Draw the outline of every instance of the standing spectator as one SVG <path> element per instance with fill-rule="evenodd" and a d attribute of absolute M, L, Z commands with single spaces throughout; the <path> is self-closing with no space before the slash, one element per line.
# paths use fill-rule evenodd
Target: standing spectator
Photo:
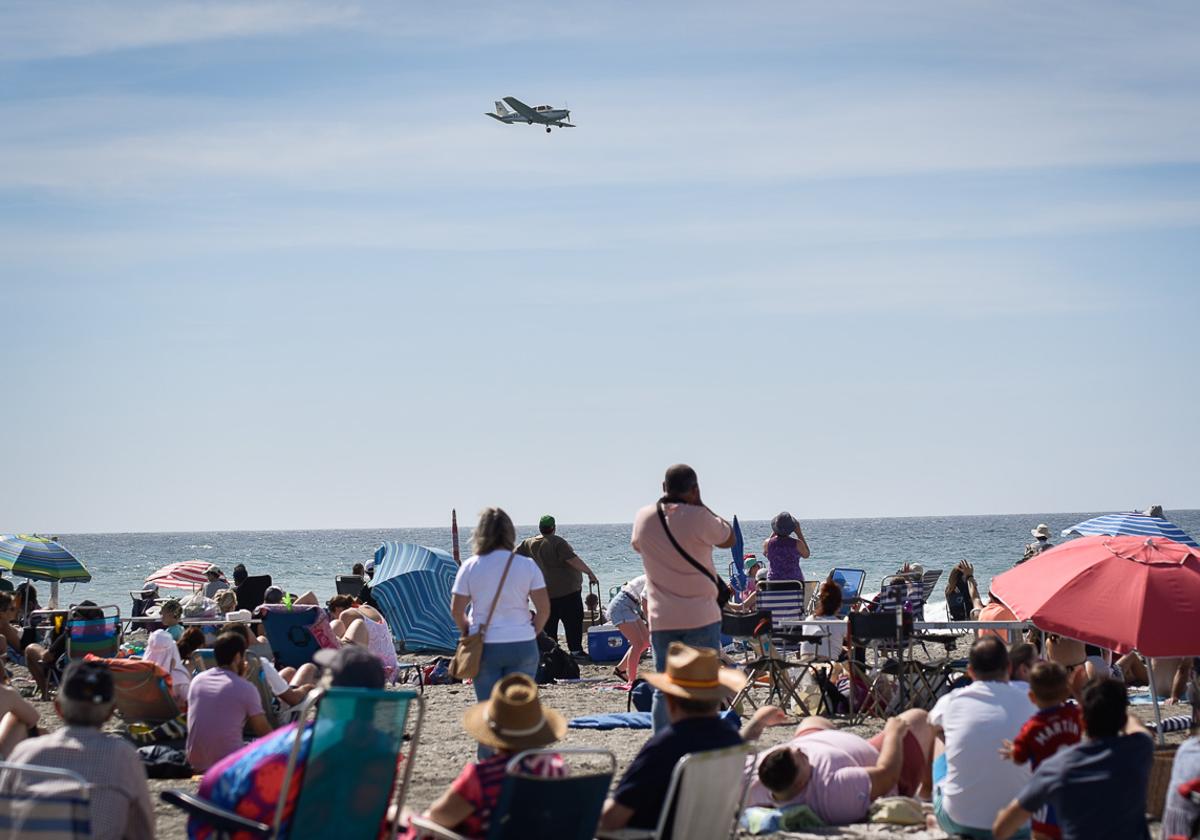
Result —
<path fill-rule="evenodd" d="M 806 805 L 826 824 L 841 825 L 865 821 L 872 801 L 879 798 L 898 794 L 907 796 L 928 795 L 927 773 L 934 740 L 925 710 L 911 709 L 889 719 L 881 733 L 868 740 L 849 732 L 838 731 L 828 719 L 809 715 L 800 725 L 793 740 L 782 746 L 760 753 L 756 761 L 756 774 L 748 793 L 748 804 L 773 808 Z"/>
<path fill-rule="evenodd" d="M 785 511 L 776 515 L 772 521 L 772 535 L 763 542 L 763 550 L 767 560 L 770 580 L 804 580 L 800 560 L 810 558 L 810 551 L 797 519 Z"/>
<path fill-rule="evenodd" d="M 479 673 L 474 679 L 474 690 L 479 703 L 490 699 L 494 685 L 503 677 L 517 672 L 535 678 L 539 659 L 536 637 L 546 623 L 550 608 L 545 580 L 537 563 L 515 552 L 515 529 L 509 516 L 501 509 L 492 507 L 483 510 L 472 538 L 474 554 L 463 562 L 456 575 L 452 590 L 451 614 L 463 637 L 478 632 L 485 622 L 483 651 Z M 481 759 L 490 755 L 489 749 L 481 743 L 478 754 Z M 532 620 L 529 607 L 531 600 L 534 606 Z"/>
<path fill-rule="evenodd" d="M 639 510 L 634 519 L 631 542 L 633 548 L 642 558 L 647 579 L 647 600 L 655 667 L 660 672 L 665 669 L 668 649 L 672 641 L 717 650 L 720 646 L 721 610 L 717 602 L 717 577 L 712 557 L 713 547 L 728 548 L 734 543 L 733 530 L 728 522 L 708 509 L 702 502 L 696 473 L 689 465 L 677 464 L 667 469 L 663 486 L 664 496 L 656 503 Z M 661 691 L 656 689 L 652 708 L 655 733 L 668 724 L 667 708 Z"/>
<path fill-rule="evenodd" d="M 1128 700 L 1124 683 L 1103 677 L 1088 684 L 1083 691 L 1082 710 L 1086 739 L 1046 759 L 1012 801 L 994 817 L 993 834 L 997 840 L 1006 840 L 1045 804 L 1054 806 L 1063 840 L 1147 840 L 1151 838 L 1145 818 L 1148 782 L 1153 756 L 1153 738 L 1136 717 L 1127 713 Z"/>
<path fill-rule="evenodd" d="M 1009 683 L 1009 663 L 1007 649 L 999 639 L 989 636 L 978 639 L 969 651 L 968 672 L 973 682 L 940 698 L 928 716 L 936 737 L 944 743 L 944 752 L 936 757 L 933 765 L 934 811 L 940 826 L 947 834 L 979 838 L 991 838 L 991 826 L 996 814 L 1024 785 L 1030 777 L 1028 769 L 1005 760 L 998 751 L 1004 740 L 1013 740 L 1036 709 L 1025 692 Z M 1029 829 L 1026 823 L 1020 836 L 1029 837 Z"/>
<path fill-rule="evenodd" d="M 1054 547 L 1049 541 L 1051 534 L 1049 527 L 1043 523 L 1031 530 L 1031 535 L 1035 537 L 1035 541 L 1026 545 L 1024 551 L 1022 558 L 1018 561 L 1018 565 L 1027 561 L 1047 550 Z"/>
<path fill-rule="evenodd" d="M 569 652 L 577 658 L 586 658 L 582 643 L 584 614 L 582 599 L 582 578 L 586 574 L 591 584 L 598 584 L 597 577 L 566 540 L 556 534 L 556 522 L 552 515 L 543 515 L 539 522 L 540 535 L 524 540 L 517 549 L 517 554 L 534 559 L 543 574 L 550 603 L 550 614 L 544 632 L 557 642 L 558 626 L 561 620 Z"/>
<path fill-rule="evenodd" d="M 243 731 L 248 727 L 256 738 L 267 734 L 272 730 L 265 716 L 259 692 L 243 677 L 246 665 L 246 638 L 240 634 L 226 632 L 218 636 L 213 646 L 216 667 L 203 671 L 192 680 L 188 694 L 186 751 L 189 764 L 197 771 L 203 771 L 243 746 Z"/>
<path fill-rule="evenodd" d="M 647 740 L 627 769 L 601 814 L 600 828 L 605 831 L 633 828 L 652 829 L 657 826 L 666 800 L 672 774 L 679 760 L 689 754 L 733 746 L 757 739 L 764 727 L 782 722 L 786 715 L 776 706 L 763 706 L 741 732 L 719 716 L 721 701 L 737 693 L 745 684 L 746 676 L 738 670 L 722 668 L 716 650 L 690 647 L 678 642 L 671 644 L 665 673 L 647 675 L 647 681 L 664 691 L 671 724 Z M 669 824 L 663 836 L 672 836 Z"/>
<path fill-rule="evenodd" d="M 1081 738 L 1082 720 L 1079 707 L 1068 699 L 1071 694 L 1066 670 L 1059 663 L 1039 662 L 1028 673 L 1029 694 L 1039 711 L 1027 721 L 1016 738 L 1005 742 L 1002 751 L 1016 764 L 1030 763 L 1035 772 L 1040 764 L 1063 748 L 1077 743 Z M 1032 827 L 1035 840 L 1060 840 L 1062 834 L 1053 808 L 1048 804 L 1033 813 Z"/>
<path fill-rule="evenodd" d="M 608 614 L 610 622 L 617 627 L 629 643 L 629 649 L 613 671 L 622 679 L 631 683 L 637 678 L 638 667 L 642 656 L 650 647 L 650 634 L 646 618 L 647 608 L 645 599 L 646 575 L 640 575 L 624 584 L 608 605 Z"/>
<path fill-rule="evenodd" d="M 92 786 L 90 797 L 91 838 L 95 840 L 140 840 L 154 837 L 155 819 L 144 769 L 136 751 L 120 738 L 102 733 L 101 728 L 113 713 L 115 692 L 112 677 L 105 666 L 89 662 L 74 662 L 66 669 L 54 704 L 66 726 L 50 734 L 24 741 L 15 748 L 9 760 L 13 763 L 59 768 L 77 773 Z M 14 782 L 5 774 L 0 777 L 0 790 L 12 791 Z"/>

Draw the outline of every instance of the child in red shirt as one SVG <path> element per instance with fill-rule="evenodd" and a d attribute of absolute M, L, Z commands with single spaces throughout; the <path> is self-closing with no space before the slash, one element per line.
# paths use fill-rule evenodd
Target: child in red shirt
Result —
<path fill-rule="evenodd" d="M 1070 693 L 1067 671 L 1059 663 L 1043 661 L 1035 663 L 1030 672 L 1030 698 L 1039 710 L 1024 725 L 1013 741 L 1004 741 L 1001 754 L 1020 765 L 1030 760 L 1032 769 L 1036 770 L 1039 764 L 1062 748 L 1080 742 L 1082 726 L 1080 707 L 1068 700 Z M 1061 834 L 1052 806 L 1047 805 L 1032 816 L 1033 840 L 1060 840 Z"/>

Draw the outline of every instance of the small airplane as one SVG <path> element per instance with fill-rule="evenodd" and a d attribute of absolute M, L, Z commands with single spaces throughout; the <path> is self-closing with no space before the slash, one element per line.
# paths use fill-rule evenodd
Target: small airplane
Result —
<path fill-rule="evenodd" d="M 531 125 L 536 124 L 545 125 L 547 134 L 551 132 L 551 127 L 576 127 L 567 121 L 571 115 L 568 108 L 557 108 L 547 105 L 531 107 L 512 96 L 507 96 L 501 101 L 495 101 L 495 113 L 487 112 L 486 115 L 506 124 L 525 123 Z M 504 103 L 513 109 L 506 108 Z"/>

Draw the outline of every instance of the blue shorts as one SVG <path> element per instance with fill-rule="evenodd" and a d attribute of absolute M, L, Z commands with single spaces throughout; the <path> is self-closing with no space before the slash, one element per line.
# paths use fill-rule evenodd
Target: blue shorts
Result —
<path fill-rule="evenodd" d="M 945 811 L 942 799 L 941 782 L 946 776 L 948 768 L 946 756 L 944 752 L 933 761 L 932 776 L 934 785 L 933 808 L 939 827 L 949 835 L 959 835 L 977 840 L 992 840 L 993 836 L 990 826 L 986 828 L 978 828 L 966 826 L 959 824 Z M 1016 840 L 1027 840 L 1031 837 L 1029 825 L 1025 825 L 1011 836 Z"/>
<path fill-rule="evenodd" d="M 609 621 L 615 626 L 620 626 L 621 624 L 638 621 L 641 617 L 639 608 L 632 597 L 626 593 L 621 592 L 611 600 L 608 607 Z"/>
<path fill-rule="evenodd" d="M 17 650 L 10 645 L 8 645 L 7 657 L 10 663 L 17 665 L 24 666 L 27 664 L 24 656 L 20 653 L 16 651 Z"/>

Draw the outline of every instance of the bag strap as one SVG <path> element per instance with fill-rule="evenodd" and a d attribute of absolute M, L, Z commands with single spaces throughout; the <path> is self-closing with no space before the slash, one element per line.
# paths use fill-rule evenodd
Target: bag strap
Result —
<path fill-rule="evenodd" d="M 514 548 L 508 559 L 490 608 L 488 613 L 487 620 L 480 626 L 479 633 L 482 640 L 489 625 L 500 596 L 514 557 L 516 552 Z"/>
<path fill-rule="evenodd" d="M 664 505 L 660 500 L 657 504 L 656 508 L 661 523 L 670 541 L 682 557 L 690 564 L 706 576 L 716 587 L 719 594 L 721 590 L 721 586 L 715 574 L 690 556 L 673 535 L 668 526 Z"/>

